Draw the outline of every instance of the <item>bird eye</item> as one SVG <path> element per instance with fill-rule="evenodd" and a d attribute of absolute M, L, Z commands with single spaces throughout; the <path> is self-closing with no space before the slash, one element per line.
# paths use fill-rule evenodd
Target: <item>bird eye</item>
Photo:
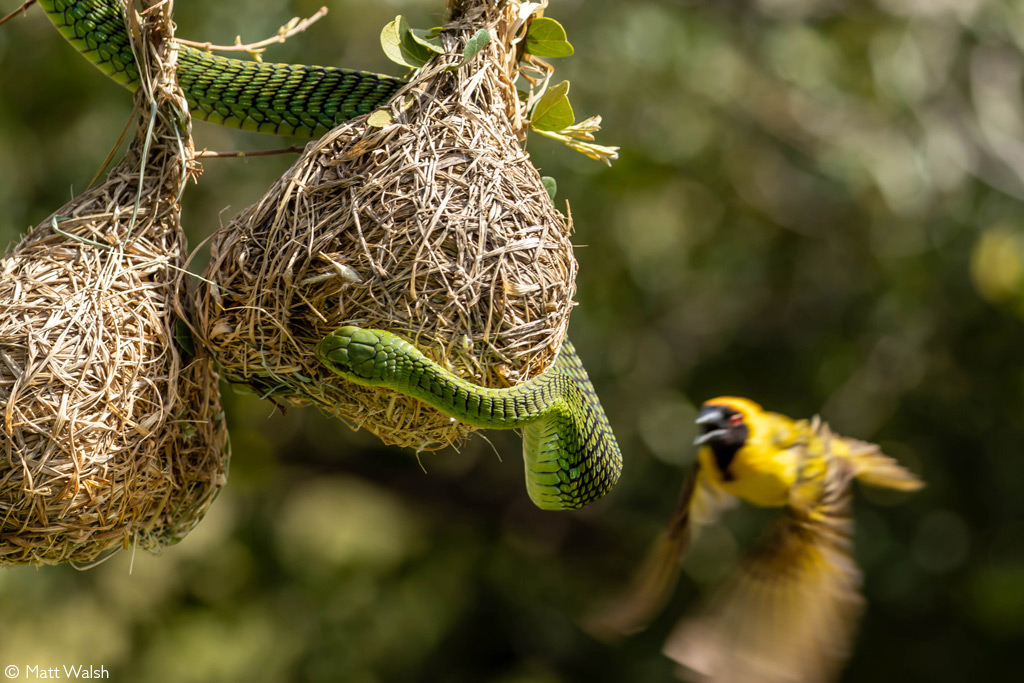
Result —
<path fill-rule="evenodd" d="M 729 416 L 729 422 L 731 426 L 737 427 L 743 424 L 744 420 L 742 414 L 737 413 Z"/>

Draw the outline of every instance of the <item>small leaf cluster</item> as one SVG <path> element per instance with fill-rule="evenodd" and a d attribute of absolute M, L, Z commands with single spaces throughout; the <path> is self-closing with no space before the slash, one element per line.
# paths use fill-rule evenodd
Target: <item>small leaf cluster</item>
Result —
<path fill-rule="evenodd" d="M 529 128 L 538 134 L 553 139 L 590 158 L 608 164 L 618 157 L 618 148 L 595 144 L 594 134 L 600 129 L 601 116 L 594 116 L 577 123 L 573 109 L 568 97 L 570 83 L 566 80 L 551 86 L 551 79 L 554 69 L 545 59 L 567 57 L 575 53 L 563 26 L 555 19 L 537 15 L 546 3 L 528 3 L 522 9 L 526 32 L 515 40 L 520 43 L 519 73 L 529 84 L 529 91 L 519 91 L 529 118 Z M 440 39 L 441 27 L 414 30 L 400 14 L 381 31 L 381 45 L 387 57 L 396 63 L 412 69 L 420 69 L 436 55 L 446 54 Z M 447 69 L 457 69 L 471 60 L 493 39 L 487 29 L 480 29 L 465 45 L 461 61 Z M 545 187 L 553 199 L 556 187 L 554 178 L 544 177 Z M 371 125 L 383 126 L 390 124 L 390 116 L 377 118 Z"/>
<path fill-rule="evenodd" d="M 522 62 L 544 75 L 536 84 L 540 93 L 530 111 L 530 128 L 539 134 L 559 141 L 578 152 L 607 164 L 618 156 L 618 148 L 594 144 L 594 133 L 600 130 L 601 116 L 591 117 L 579 123 L 575 123 L 575 115 L 568 97 L 570 81 L 563 81 L 553 86 L 549 84 L 553 68 L 540 58 L 555 58 L 571 56 L 575 50 L 568 41 L 565 29 L 559 22 L 548 17 L 536 17 L 529 23 L 523 48 Z"/>
<path fill-rule="evenodd" d="M 386 56 L 395 63 L 414 69 L 422 68 L 434 55 L 442 55 L 446 53 L 439 39 L 441 27 L 434 27 L 430 29 L 411 29 L 404 17 L 399 15 L 383 28 L 380 36 L 381 44 Z M 457 69 L 470 61 L 490 42 L 491 37 L 487 29 L 481 29 L 468 40 L 464 48 L 462 61 L 458 64 L 451 66 L 449 70 Z"/>

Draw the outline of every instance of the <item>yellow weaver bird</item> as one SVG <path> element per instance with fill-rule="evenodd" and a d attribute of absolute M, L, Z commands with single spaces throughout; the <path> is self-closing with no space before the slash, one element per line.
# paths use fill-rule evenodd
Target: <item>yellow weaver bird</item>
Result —
<path fill-rule="evenodd" d="M 736 683 L 814 683 L 834 679 L 848 654 L 862 607 L 860 573 L 852 557 L 853 522 L 850 502 L 853 479 L 869 485 L 905 491 L 919 490 L 924 483 L 873 444 L 835 435 L 820 419 L 796 420 L 763 410 L 758 404 L 742 398 L 722 397 L 705 402 L 696 421 L 701 431 L 695 442 L 699 449 L 668 527 L 657 542 L 630 593 L 589 623 L 593 631 L 607 636 L 640 630 L 664 605 L 676 585 L 682 560 L 699 526 L 715 521 L 719 511 L 741 499 L 758 506 L 784 508 L 783 514 L 731 578 L 695 614 L 680 621 L 667 640 L 663 652 L 683 666 L 683 675 L 696 680 Z"/>

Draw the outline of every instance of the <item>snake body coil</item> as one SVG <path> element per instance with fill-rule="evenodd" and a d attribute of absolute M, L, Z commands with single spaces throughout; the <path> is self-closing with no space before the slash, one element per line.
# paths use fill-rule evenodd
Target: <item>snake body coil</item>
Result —
<path fill-rule="evenodd" d="M 521 427 L 528 494 L 537 506 L 546 509 L 576 509 L 606 494 L 615 484 L 621 471 L 621 454 L 606 417 L 583 366 L 569 340 L 564 343 L 552 368 L 527 382 L 505 389 L 483 388 L 465 381 L 428 359 L 413 345 L 390 332 L 346 326 L 325 337 L 316 348 L 317 357 L 332 371 L 356 383 L 389 388 L 414 397 L 461 421 L 481 427 L 504 429 Z"/>
<path fill-rule="evenodd" d="M 371 111 L 388 101 L 407 82 L 395 77 L 335 67 L 265 63 L 227 58 L 179 44 L 177 73 L 179 81 L 194 117 L 231 127 L 261 132 L 314 138 L 324 134 L 339 123 Z M 112 79 L 133 90 L 139 87 L 138 67 L 131 48 L 127 26 L 121 5 L 115 0 L 38 0 L 52 22 L 74 47 Z"/>
<path fill-rule="evenodd" d="M 391 333 L 349 326 L 328 335 L 315 349 L 319 360 L 332 371 L 356 383 L 386 387 L 414 397 L 461 421 L 486 428 L 522 428 L 528 494 L 539 507 L 550 509 L 578 508 L 606 494 L 618 480 L 622 462 L 618 445 L 585 370 L 571 343 L 565 341 L 553 367 L 528 382 L 506 389 L 487 389 L 465 381 L 426 358 L 417 348 Z M 322 135 L 339 123 L 382 106 L 406 82 L 398 78 L 340 68 L 263 63 L 225 58 L 180 44 L 177 75 L 194 116 L 223 125 L 262 132 L 311 137 Z M 114 80 L 135 91 L 139 86 L 139 71 L 132 51 L 123 5 L 117 0 L 38 0 L 52 21 L 73 46 Z"/>

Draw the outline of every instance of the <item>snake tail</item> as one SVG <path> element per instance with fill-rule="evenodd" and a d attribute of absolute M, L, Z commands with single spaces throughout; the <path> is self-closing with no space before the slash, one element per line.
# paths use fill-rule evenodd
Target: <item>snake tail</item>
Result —
<path fill-rule="evenodd" d="M 194 117 L 230 127 L 267 133 L 313 138 L 321 136 L 340 123 L 371 111 L 385 104 L 407 82 L 395 77 L 343 68 L 258 62 L 221 57 L 210 52 L 179 44 L 177 73 L 179 81 Z M 131 49 L 123 3 L 113 0 L 38 0 L 48 17 L 66 39 L 106 75 L 133 91 L 140 87 L 138 65 Z"/>
<path fill-rule="evenodd" d="M 463 380 L 426 357 L 416 346 L 390 332 L 345 326 L 325 337 L 316 347 L 317 358 L 331 371 L 358 384 L 388 388 L 418 399 L 448 415 L 472 425 L 496 429 L 522 428 L 527 491 L 532 501 L 541 509 L 577 509 L 598 499 L 613 488 L 621 472 L 623 457 L 592 385 L 571 343 L 566 340 L 552 368 L 523 384 L 500 389 L 482 387 Z"/>

